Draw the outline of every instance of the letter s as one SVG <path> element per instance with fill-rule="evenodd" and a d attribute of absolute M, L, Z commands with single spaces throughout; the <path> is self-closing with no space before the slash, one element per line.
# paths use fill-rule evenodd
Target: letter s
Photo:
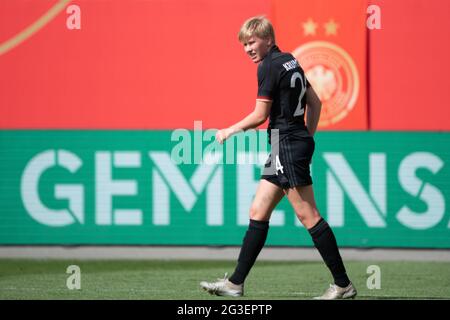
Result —
<path fill-rule="evenodd" d="M 440 171 L 444 164 L 442 160 L 437 156 L 428 152 L 416 152 L 407 156 L 401 163 L 399 169 L 399 181 L 404 190 L 415 197 L 419 198 L 427 204 L 428 208 L 426 212 L 420 213 L 413 211 L 405 205 L 400 210 L 397 215 L 397 219 L 404 225 L 414 229 L 426 229 L 431 228 L 440 222 L 444 215 L 445 211 L 445 198 L 438 188 L 428 183 L 425 183 L 416 176 L 416 171 L 419 167 L 428 169 L 434 174 Z"/>

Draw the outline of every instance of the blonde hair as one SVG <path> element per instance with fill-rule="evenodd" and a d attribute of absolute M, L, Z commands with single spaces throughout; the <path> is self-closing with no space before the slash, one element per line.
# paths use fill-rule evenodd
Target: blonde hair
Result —
<path fill-rule="evenodd" d="M 270 21 L 266 17 L 262 16 L 258 16 L 247 19 L 243 24 L 238 34 L 238 38 L 241 43 L 244 42 L 253 36 L 263 39 L 272 39 L 274 45 L 275 43 L 275 35 L 273 27 Z"/>

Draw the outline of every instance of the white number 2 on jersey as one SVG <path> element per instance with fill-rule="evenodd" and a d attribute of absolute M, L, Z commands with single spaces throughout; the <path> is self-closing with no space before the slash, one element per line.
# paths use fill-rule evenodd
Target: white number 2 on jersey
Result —
<path fill-rule="evenodd" d="M 301 102 L 304 95 L 306 91 L 306 82 L 303 78 L 299 72 L 294 72 L 291 78 L 291 88 L 295 88 L 296 79 L 300 79 L 301 85 L 301 92 L 298 100 L 298 104 L 296 108 L 294 113 L 294 117 L 303 115 L 305 111 L 303 107 L 302 109 L 302 104 Z"/>

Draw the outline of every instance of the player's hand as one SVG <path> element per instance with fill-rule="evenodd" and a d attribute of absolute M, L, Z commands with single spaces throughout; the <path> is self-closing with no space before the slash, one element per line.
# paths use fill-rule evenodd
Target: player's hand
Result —
<path fill-rule="evenodd" d="M 221 145 L 227 139 L 234 133 L 234 130 L 231 128 L 228 128 L 219 130 L 218 131 L 216 134 L 216 139 Z"/>

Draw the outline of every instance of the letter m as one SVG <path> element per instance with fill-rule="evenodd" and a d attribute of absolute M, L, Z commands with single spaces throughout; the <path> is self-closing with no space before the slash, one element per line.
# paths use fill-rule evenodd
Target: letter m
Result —
<path fill-rule="evenodd" d="M 336 153 L 326 152 L 323 156 L 330 170 L 327 171 L 327 202 L 328 222 L 334 226 L 344 226 L 344 192 L 345 192 L 365 222 L 369 227 L 386 227 L 385 219 L 386 215 L 386 159 L 385 154 L 379 153 L 371 153 L 369 157 L 369 165 L 370 169 L 369 178 L 369 194 L 365 189 L 342 154 L 343 153 Z"/>
<path fill-rule="evenodd" d="M 192 210 L 200 195 L 206 190 L 206 221 L 207 225 L 223 225 L 223 167 L 216 164 L 207 164 L 203 163 L 198 165 L 188 182 L 178 167 L 172 162 L 168 153 L 164 152 L 149 152 L 149 155 L 155 165 L 152 175 L 153 181 L 152 193 L 153 195 L 153 225 L 170 225 L 170 190 L 172 191 L 183 207 L 188 213 Z"/>

